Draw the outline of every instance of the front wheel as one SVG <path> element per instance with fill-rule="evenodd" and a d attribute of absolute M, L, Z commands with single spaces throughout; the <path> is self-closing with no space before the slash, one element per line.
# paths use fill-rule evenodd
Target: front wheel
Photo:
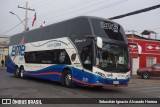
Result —
<path fill-rule="evenodd" d="M 64 85 L 67 87 L 73 88 L 74 86 L 74 84 L 72 82 L 72 75 L 70 71 L 66 71 L 64 75 Z"/>
<path fill-rule="evenodd" d="M 149 79 L 150 78 L 150 74 L 148 72 L 144 72 L 142 75 L 142 78 L 145 79 Z"/>

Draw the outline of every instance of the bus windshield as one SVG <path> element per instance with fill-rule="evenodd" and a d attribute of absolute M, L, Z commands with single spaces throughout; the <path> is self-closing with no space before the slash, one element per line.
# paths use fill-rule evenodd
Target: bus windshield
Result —
<path fill-rule="evenodd" d="M 96 61 L 96 65 L 99 66 L 97 67 L 105 71 L 114 72 L 128 72 L 129 70 L 129 58 L 127 46 L 125 48 L 124 46 L 112 45 L 107 43 L 103 43 L 103 45 L 102 49 L 97 49 Z"/>

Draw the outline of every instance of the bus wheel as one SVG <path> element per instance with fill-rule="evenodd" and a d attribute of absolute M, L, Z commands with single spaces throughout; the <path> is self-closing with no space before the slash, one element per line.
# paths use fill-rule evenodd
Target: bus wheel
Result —
<path fill-rule="evenodd" d="M 19 71 L 19 76 L 20 78 L 24 78 L 24 68 L 22 66 Z"/>
<path fill-rule="evenodd" d="M 72 82 L 72 75 L 70 71 L 69 70 L 65 72 L 64 77 L 64 84 L 66 87 L 73 88 L 74 86 L 74 84 Z"/>
<path fill-rule="evenodd" d="M 17 66 L 14 68 L 14 71 L 15 77 L 19 78 L 19 70 Z"/>

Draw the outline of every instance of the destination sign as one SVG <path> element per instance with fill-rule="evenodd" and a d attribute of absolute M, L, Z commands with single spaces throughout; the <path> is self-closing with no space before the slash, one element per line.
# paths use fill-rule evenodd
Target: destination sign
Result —
<path fill-rule="evenodd" d="M 103 29 L 107 29 L 111 30 L 116 33 L 118 33 L 118 24 L 113 23 L 101 22 L 100 23 L 100 24 Z"/>

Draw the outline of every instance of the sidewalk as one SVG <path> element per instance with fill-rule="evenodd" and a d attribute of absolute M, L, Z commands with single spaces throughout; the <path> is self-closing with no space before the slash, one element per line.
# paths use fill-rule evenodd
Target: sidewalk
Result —
<path fill-rule="evenodd" d="M 4 67 L 0 66 L 0 70 L 6 70 L 6 67 Z"/>

